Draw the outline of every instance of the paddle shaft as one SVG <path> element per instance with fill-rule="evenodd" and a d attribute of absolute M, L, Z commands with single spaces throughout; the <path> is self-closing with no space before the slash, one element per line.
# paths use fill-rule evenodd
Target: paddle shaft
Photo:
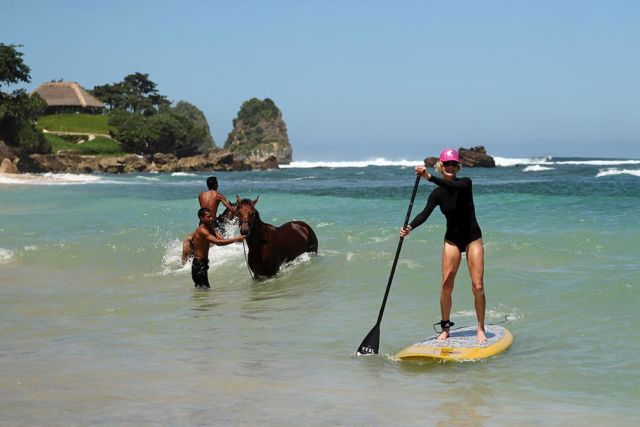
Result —
<path fill-rule="evenodd" d="M 394 275 L 401 250 L 403 244 L 404 238 L 400 236 L 399 241 L 392 266 L 384 296 L 376 324 L 376 328 L 380 326 L 386 304 L 390 289 L 390 288 Z M 417 175 L 405 219 L 403 224 L 403 228 L 407 227 L 414 202 L 418 187 L 421 175 Z"/>
<path fill-rule="evenodd" d="M 400 237 L 398 245 L 389 277 L 383 300 L 378 317 L 377 322 L 360 345 L 356 353 L 358 355 L 378 354 L 379 346 L 380 326 L 386 303 L 397 264 L 397 263 L 403 242 L 403 237 Z M 407 226 L 417 191 L 419 181 L 421 176 L 417 175 L 408 209 L 403 226 L 404 229 Z"/>

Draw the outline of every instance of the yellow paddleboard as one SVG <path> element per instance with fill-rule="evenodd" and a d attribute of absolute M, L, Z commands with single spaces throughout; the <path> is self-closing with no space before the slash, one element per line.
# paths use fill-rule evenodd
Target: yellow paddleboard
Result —
<path fill-rule="evenodd" d="M 476 341 L 476 327 L 473 326 L 452 330 L 448 339 L 438 341 L 435 336 L 414 344 L 397 353 L 395 359 L 403 361 L 423 361 L 436 359 L 445 360 L 477 360 L 497 355 L 510 347 L 513 341 L 513 336 L 507 329 L 498 325 L 487 325 L 484 330 L 488 341 L 480 342 Z"/>

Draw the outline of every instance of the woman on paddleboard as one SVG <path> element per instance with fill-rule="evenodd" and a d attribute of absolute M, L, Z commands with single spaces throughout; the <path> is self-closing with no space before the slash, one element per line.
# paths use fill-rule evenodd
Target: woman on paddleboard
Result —
<path fill-rule="evenodd" d="M 457 179 L 457 174 L 460 169 L 460 160 L 458 152 L 453 149 L 444 149 L 435 166 L 436 170 L 442 174 L 443 178 L 431 175 L 425 166 L 416 166 L 415 170 L 417 174 L 437 185 L 428 198 L 425 208 L 404 228 L 400 230 L 400 237 L 406 237 L 414 229 L 426 221 L 437 205 L 446 219 L 446 229 L 442 259 L 442 286 L 440 298 L 441 322 L 442 331 L 437 339 L 442 340 L 449 338 L 450 327 L 454 324 L 450 320 L 454 282 L 462 257 L 462 253 L 466 252 L 467 262 L 471 278 L 477 318 L 477 341 L 486 341 L 484 326 L 485 309 L 486 305 L 483 280 L 484 270 L 484 249 L 481 231 L 476 219 L 472 190 L 472 180 L 466 177 Z"/>

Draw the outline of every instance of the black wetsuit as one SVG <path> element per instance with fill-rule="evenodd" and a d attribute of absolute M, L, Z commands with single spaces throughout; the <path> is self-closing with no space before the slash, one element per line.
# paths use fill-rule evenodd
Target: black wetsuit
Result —
<path fill-rule="evenodd" d="M 445 240 L 457 246 L 464 253 L 469 243 L 481 238 L 482 234 L 476 219 L 472 191 L 472 180 L 466 177 L 448 180 L 432 176 L 429 180 L 439 186 L 431 192 L 424 210 L 417 215 L 409 225 L 414 229 L 426 221 L 437 205 L 446 218 L 447 227 L 445 236 Z"/>
<path fill-rule="evenodd" d="M 210 288 L 207 272 L 209 268 L 209 260 L 194 257 L 192 261 L 192 268 L 191 272 L 192 274 L 192 278 L 195 284 L 195 287 L 202 288 Z"/>

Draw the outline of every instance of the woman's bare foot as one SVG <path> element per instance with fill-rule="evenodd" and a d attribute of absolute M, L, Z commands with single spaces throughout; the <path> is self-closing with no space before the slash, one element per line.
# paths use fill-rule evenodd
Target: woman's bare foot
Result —
<path fill-rule="evenodd" d="M 485 342 L 487 339 L 485 333 L 483 329 L 478 328 L 477 333 L 477 338 L 476 338 L 478 342 Z"/>
<path fill-rule="evenodd" d="M 448 339 L 449 335 L 449 330 L 447 329 L 448 330 L 443 330 L 439 336 L 438 335 L 437 340 L 444 340 Z"/>

